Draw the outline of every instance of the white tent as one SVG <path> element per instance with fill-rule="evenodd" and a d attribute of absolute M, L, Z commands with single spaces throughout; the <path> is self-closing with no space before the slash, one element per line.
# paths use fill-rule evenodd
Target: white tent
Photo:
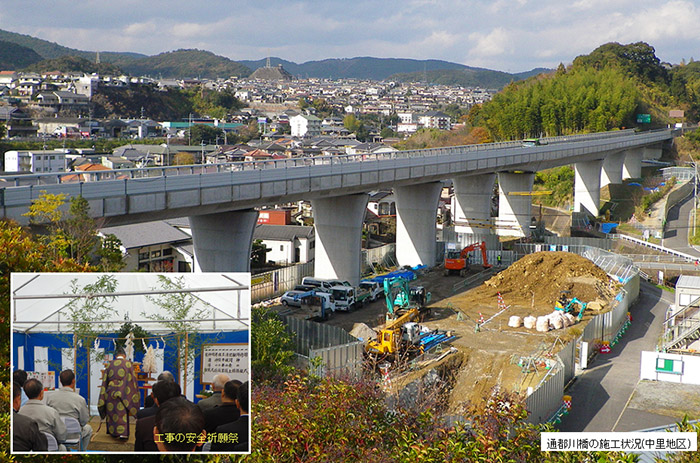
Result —
<path fill-rule="evenodd" d="M 171 343 L 174 336 L 172 322 L 185 323 L 204 338 L 205 343 L 241 346 L 248 353 L 250 318 L 250 273 L 202 273 L 180 274 L 124 273 L 105 274 L 101 273 L 13 273 L 11 277 L 11 314 L 13 367 L 33 371 L 59 371 L 73 366 L 76 356 L 85 358 L 84 349 L 105 354 L 111 352 L 115 343 L 115 334 L 126 321 L 138 325 L 150 334 L 148 339 L 135 340 L 158 349 L 159 369 L 179 369 L 173 362 L 163 358 L 168 355 L 178 358 L 186 354 Z M 194 389 L 204 387 L 203 380 L 195 382 L 195 377 L 202 367 L 199 357 L 180 372 L 180 381 L 189 398 L 193 399 Z M 95 406 L 100 382 L 100 366 L 90 359 L 86 378 L 79 378 L 79 384 L 91 391 L 85 397 Z M 92 336 L 85 344 L 75 345 L 73 334 L 77 326 L 91 326 L 91 333 L 105 333 Z M 174 319 L 173 312 L 163 308 L 177 297 L 188 300 L 187 311 Z M 86 307 L 93 303 L 103 303 L 106 309 L 90 315 L 85 314 Z M 108 280 L 110 284 L 96 287 L 96 283 Z M 245 375 L 249 373 L 249 365 L 246 361 Z M 201 344 L 195 353 L 200 356 Z"/>
<path fill-rule="evenodd" d="M 126 321 L 142 325 L 150 332 L 171 331 L 168 327 L 154 320 L 158 315 L 167 315 L 154 301 L 159 295 L 166 294 L 159 279 L 161 277 L 180 282 L 181 290 L 170 290 L 176 293 L 191 293 L 196 300 L 192 312 L 206 311 L 207 316 L 193 321 L 198 323 L 199 331 L 242 330 L 248 329 L 250 317 L 250 273 L 214 274 L 210 273 L 172 274 L 130 273 L 105 274 L 95 273 L 46 273 L 42 274 L 12 273 L 12 331 L 28 333 L 35 332 L 69 332 L 74 322 L 69 315 L 69 303 L 77 298 L 112 296 L 109 305 L 113 307 L 112 318 L 99 320 L 99 324 L 114 324 L 115 330 Z M 106 294 L 90 294 L 80 290 L 87 285 L 92 285 L 105 275 L 113 277 L 117 285 L 114 291 Z"/>

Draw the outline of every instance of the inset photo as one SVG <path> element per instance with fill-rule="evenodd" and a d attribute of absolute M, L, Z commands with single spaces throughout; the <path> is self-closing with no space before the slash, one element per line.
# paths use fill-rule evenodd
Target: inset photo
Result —
<path fill-rule="evenodd" d="M 248 416 L 250 397 L 250 273 L 203 273 L 181 274 L 125 273 L 12 273 L 11 278 L 11 355 L 13 375 L 12 453 L 43 452 L 183 452 L 249 453 L 250 422 Z"/>

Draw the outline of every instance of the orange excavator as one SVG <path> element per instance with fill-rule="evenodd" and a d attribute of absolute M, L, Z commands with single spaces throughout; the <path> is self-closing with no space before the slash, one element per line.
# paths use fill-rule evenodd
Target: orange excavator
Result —
<path fill-rule="evenodd" d="M 479 243 L 475 243 L 465 247 L 460 251 L 453 250 L 446 253 L 444 264 L 444 274 L 446 276 L 453 272 L 459 272 L 460 276 L 465 277 L 469 270 L 468 259 L 469 253 L 477 249 L 481 250 L 484 268 L 489 268 L 493 266 L 488 263 L 486 248 L 486 243 L 482 241 Z"/>

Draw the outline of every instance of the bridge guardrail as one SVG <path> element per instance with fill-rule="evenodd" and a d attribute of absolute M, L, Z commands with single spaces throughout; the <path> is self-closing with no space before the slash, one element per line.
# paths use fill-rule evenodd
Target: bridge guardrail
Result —
<path fill-rule="evenodd" d="M 668 248 L 623 234 L 615 234 L 611 235 L 613 239 L 625 240 L 634 243 L 638 245 L 644 246 L 666 254 L 673 255 L 682 258 L 687 259 L 687 261 L 692 262 L 700 260 L 700 257 L 688 254 Z"/>
<path fill-rule="evenodd" d="M 526 150 L 549 151 L 546 145 L 536 147 L 523 147 L 521 141 L 511 141 L 485 144 L 415 150 L 397 151 L 386 153 L 353 154 L 343 155 L 308 157 L 268 160 L 179 166 L 151 167 L 132 169 L 121 169 L 105 172 L 73 172 L 42 174 L 24 174 L 0 176 L 0 185 L 4 183 L 4 188 L 49 185 L 109 180 L 117 180 L 162 177 L 181 175 L 190 175 L 272 169 L 283 169 L 324 165 L 330 166 L 363 162 L 432 157 L 453 154 L 475 154 L 474 159 L 486 152 L 517 148 Z M 658 133 L 654 131 L 635 133 L 631 130 L 599 133 L 546 138 L 554 144 L 565 142 L 594 141 L 600 140 L 604 142 L 609 139 L 633 136 L 636 142 Z M 495 154 L 486 158 L 499 157 Z M 629 146 L 636 145 L 630 140 Z"/>

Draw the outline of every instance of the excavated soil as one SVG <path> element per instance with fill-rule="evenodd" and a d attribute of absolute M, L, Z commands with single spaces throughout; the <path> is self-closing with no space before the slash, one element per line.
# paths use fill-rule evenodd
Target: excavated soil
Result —
<path fill-rule="evenodd" d="M 431 328 L 450 330 L 458 337 L 451 344 L 459 350 L 463 359 L 450 398 L 450 409 L 457 414 L 468 404 L 480 404 L 495 387 L 526 394 L 529 387 L 535 388 L 548 371 L 554 356 L 565 344 L 579 335 L 589 319 L 610 308 L 610 302 L 620 289 L 605 272 L 590 261 L 575 254 L 564 252 L 541 252 L 526 256 L 473 290 L 434 302 L 432 319 L 424 323 Z M 540 332 L 522 327 L 514 328 L 507 326 L 510 316 L 542 316 L 553 312 L 556 300 L 560 297 L 561 291 L 569 291 L 568 296 L 590 304 L 581 321 L 567 328 Z M 499 291 L 508 309 L 496 315 L 503 308 L 498 306 L 497 295 Z M 476 326 L 482 316 L 485 323 L 476 332 Z M 420 282 L 430 289 L 430 282 Z"/>

